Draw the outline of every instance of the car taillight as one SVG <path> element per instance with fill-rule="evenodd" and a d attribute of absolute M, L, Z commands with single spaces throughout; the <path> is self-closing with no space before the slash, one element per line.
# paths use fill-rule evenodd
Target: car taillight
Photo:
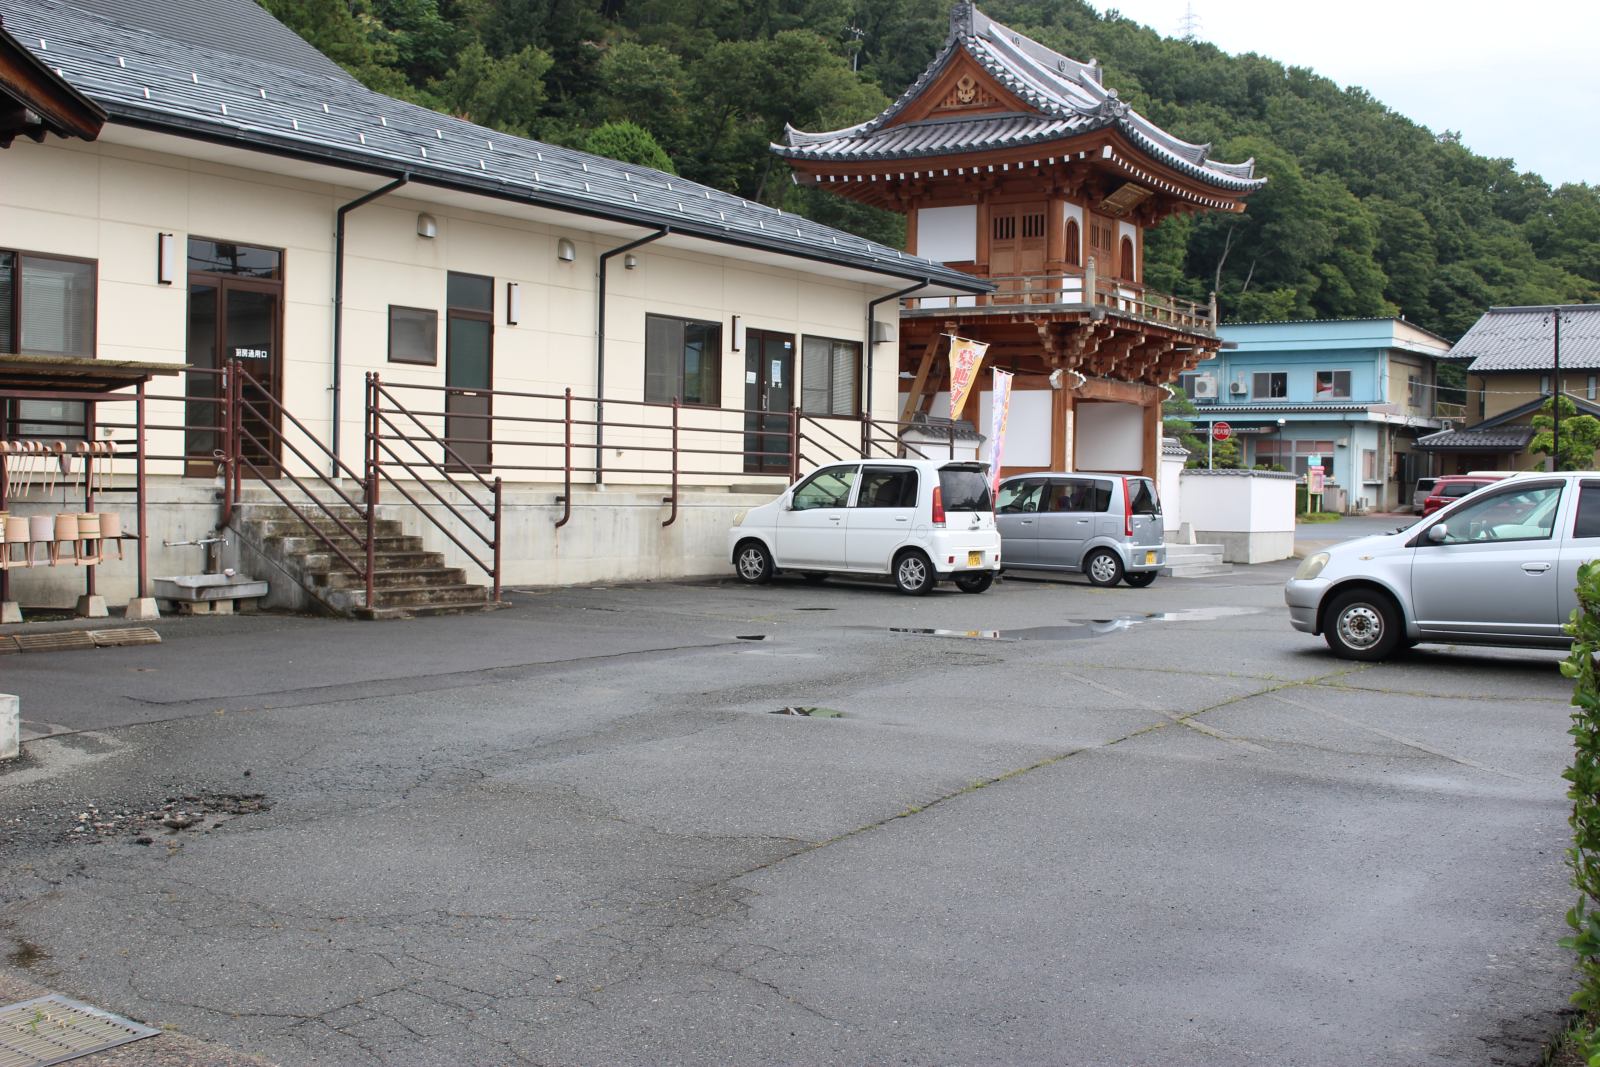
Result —
<path fill-rule="evenodd" d="M 1125 510 L 1125 525 L 1124 536 L 1131 538 L 1133 534 L 1131 494 L 1128 483 L 1128 479 L 1122 478 Z"/>
<path fill-rule="evenodd" d="M 933 488 L 932 507 L 932 526 L 937 527 L 944 527 L 946 523 L 946 517 L 942 499 L 942 487 L 937 485 Z"/>

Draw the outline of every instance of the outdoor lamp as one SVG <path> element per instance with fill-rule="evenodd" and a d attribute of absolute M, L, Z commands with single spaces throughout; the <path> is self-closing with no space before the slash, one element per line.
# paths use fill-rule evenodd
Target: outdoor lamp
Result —
<path fill-rule="evenodd" d="M 158 233 L 158 283 L 164 285 L 172 285 L 175 280 L 175 239 L 173 233 Z"/>

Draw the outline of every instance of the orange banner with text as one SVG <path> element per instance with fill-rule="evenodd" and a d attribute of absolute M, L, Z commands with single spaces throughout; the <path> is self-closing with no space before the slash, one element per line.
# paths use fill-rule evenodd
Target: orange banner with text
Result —
<path fill-rule="evenodd" d="M 951 379 L 950 396 L 950 416 L 952 420 L 959 419 L 964 408 L 987 349 L 988 344 L 952 335 L 950 339 L 949 362 Z"/>

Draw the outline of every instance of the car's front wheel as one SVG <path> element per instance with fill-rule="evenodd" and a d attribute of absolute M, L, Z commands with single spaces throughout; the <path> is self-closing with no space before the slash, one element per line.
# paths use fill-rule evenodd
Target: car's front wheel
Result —
<path fill-rule="evenodd" d="M 764 584 L 771 580 L 773 569 L 772 560 L 765 546 L 759 542 L 754 540 L 741 543 L 735 552 L 735 563 L 738 576 L 741 580 L 749 584 Z"/>
<path fill-rule="evenodd" d="M 1124 570 L 1121 562 L 1115 553 L 1105 549 L 1101 549 L 1094 552 L 1085 560 L 1084 571 L 1091 583 L 1103 587 L 1114 586 L 1122 579 Z"/>
<path fill-rule="evenodd" d="M 994 572 L 983 572 L 957 576 L 954 581 L 958 589 L 965 593 L 976 594 L 984 592 L 992 586 L 994 579 Z"/>
<path fill-rule="evenodd" d="M 1383 660 L 1393 654 L 1401 645 L 1405 638 L 1398 609 L 1390 597 L 1376 590 L 1358 589 L 1336 595 L 1325 610 L 1324 637 L 1331 651 L 1342 658 L 1365 661 Z"/>
<path fill-rule="evenodd" d="M 932 565 L 927 556 L 918 551 L 909 551 L 902 554 L 895 562 L 894 577 L 897 586 L 900 591 L 909 595 L 921 595 L 927 593 L 935 583 L 936 579 Z"/>
<path fill-rule="evenodd" d="M 1125 574 L 1124 579 L 1129 586 L 1137 588 L 1147 587 L 1153 583 L 1157 576 L 1157 571 L 1145 571 L 1141 572 L 1132 572 Z"/>

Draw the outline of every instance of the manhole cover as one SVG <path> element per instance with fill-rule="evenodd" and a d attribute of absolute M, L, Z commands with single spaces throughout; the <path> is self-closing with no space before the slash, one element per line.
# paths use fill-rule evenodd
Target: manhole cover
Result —
<path fill-rule="evenodd" d="M 59 995 L 52 995 L 0 1007 L 0 1067 L 44 1067 L 65 1062 L 134 1041 L 157 1035 L 159 1031 Z"/>

